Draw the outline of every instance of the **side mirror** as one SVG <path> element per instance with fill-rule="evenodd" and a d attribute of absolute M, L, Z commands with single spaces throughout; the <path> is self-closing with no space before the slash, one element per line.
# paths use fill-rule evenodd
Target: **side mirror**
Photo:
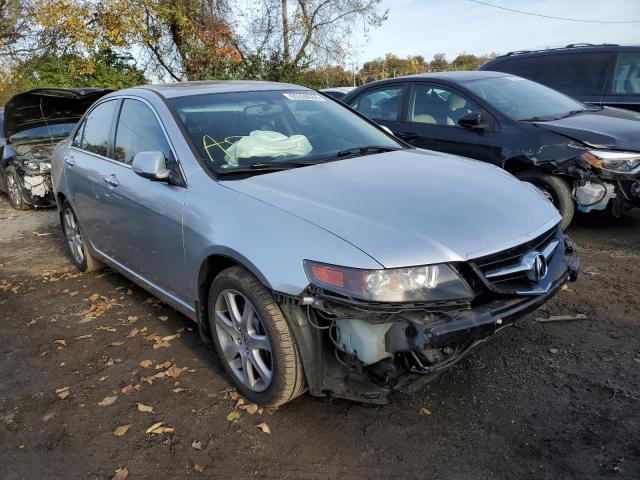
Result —
<path fill-rule="evenodd" d="M 166 168 L 166 161 L 163 153 L 159 151 L 144 151 L 136 154 L 133 159 L 132 166 L 134 172 L 142 177 L 152 180 L 159 181 L 168 181 L 168 180 L 172 171 Z"/>
<path fill-rule="evenodd" d="M 487 129 L 488 125 L 484 121 L 481 113 L 470 113 L 465 115 L 458 120 L 458 124 L 464 128 L 477 131 L 483 131 Z"/>
<path fill-rule="evenodd" d="M 394 136 L 393 132 L 388 127 L 384 125 L 379 124 L 377 125 L 387 133 L 390 135 Z"/>

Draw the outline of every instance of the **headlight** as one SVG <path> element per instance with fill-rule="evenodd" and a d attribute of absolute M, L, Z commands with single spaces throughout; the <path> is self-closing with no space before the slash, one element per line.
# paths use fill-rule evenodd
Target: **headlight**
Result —
<path fill-rule="evenodd" d="M 596 150 L 590 150 L 581 155 L 581 158 L 597 168 L 608 170 L 620 173 L 634 173 L 640 166 L 640 152 L 625 152 Z"/>
<path fill-rule="evenodd" d="M 417 302 L 468 299 L 473 298 L 473 291 L 451 266 L 443 264 L 391 269 L 365 270 L 331 265 L 305 260 L 304 266 L 307 277 L 311 283 L 324 289 L 359 299 L 382 302 Z"/>

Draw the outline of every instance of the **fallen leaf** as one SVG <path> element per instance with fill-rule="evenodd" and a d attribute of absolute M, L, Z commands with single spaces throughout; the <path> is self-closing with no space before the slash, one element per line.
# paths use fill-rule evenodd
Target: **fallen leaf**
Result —
<path fill-rule="evenodd" d="M 259 408 L 260 407 L 256 404 L 254 403 L 246 406 L 246 409 L 245 409 L 249 414 L 254 415 L 258 412 Z"/>
<path fill-rule="evenodd" d="M 148 330 L 147 327 L 148 326 L 144 326 L 142 329 L 140 329 L 139 333 L 144 333 Z"/>
<path fill-rule="evenodd" d="M 225 392 L 230 399 L 235 401 L 236 400 L 239 398 L 239 394 L 236 390 L 232 389 L 226 389 Z"/>
<path fill-rule="evenodd" d="M 114 435 L 120 437 L 126 434 L 131 425 L 129 424 L 127 425 L 118 426 L 114 432 Z"/>
<path fill-rule="evenodd" d="M 420 415 L 427 416 L 431 415 L 432 413 L 428 408 L 424 407 L 421 407 L 419 411 Z"/>
<path fill-rule="evenodd" d="M 69 292 L 69 296 L 72 297 L 76 296 L 76 294 L 77 296 L 79 292 L 77 291 L 71 291 L 73 292 Z"/>
<path fill-rule="evenodd" d="M 89 297 L 90 300 L 95 302 L 96 301 L 100 298 L 100 294 L 96 293 L 91 294 Z"/>
<path fill-rule="evenodd" d="M 136 336 L 139 332 L 139 329 L 135 328 L 133 328 L 129 333 L 127 336 L 127 338 L 131 338 Z"/>
<path fill-rule="evenodd" d="M 179 368 L 174 365 L 175 366 L 172 366 L 168 369 L 165 372 L 167 376 L 175 378 L 179 376 L 183 371 L 187 370 L 188 367 Z"/>
<path fill-rule="evenodd" d="M 202 473 L 204 472 L 204 468 L 203 466 L 198 464 L 194 464 L 194 471 L 199 472 L 197 473 Z"/>
<path fill-rule="evenodd" d="M 130 296 L 133 295 L 133 291 L 131 288 L 127 289 L 126 294 L 126 295 Z"/>
<path fill-rule="evenodd" d="M 158 422 L 153 424 L 144 432 L 147 434 L 151 433 L 155 430 L 160 427 L 165 423 L 163 422 Z"/>
<path fill-rule="evenodd" d="M 124 387 L 120 390 L 123 395 L 127 395 L 133 392 L 134 391 L 134 387 L 132 384 L 128 384 L 128 385 Z"/>
<path fill-rule="evenodd" d="M 182 335 L 178 333 L 177 333 L 176 334 L 165 336 L 161 338 L 161 341 L 166 342 L 179 338 Z"/>
<path fill-rule="evenodd" d="M 165 316 L 164 315 L 156 317 L 161 321 L 163 321 L 163 322 L 168 320 L 168 316 Z"/>
<path fill-rule="evenodd" d="M 187 389 L 183 388 L 176 388 L 172 390 L 175 393 L 179 393 L 185 391 L 187 391 Z"/>
<path fill-rule="evenodd" d="M 70 394 L 69 386 L 64 387 L 59 389 L 56 389 L 55 392 L 60 399 L 64 399 L 68 397 Z"/>
<path fill-rule="evenodd" d="M 171 367 L 172 363 L 170 361 L 166 361 L 160 364 L 156 364 L 155 369 L 157 370 L 161 369 L 165 369 Z"/>
<path fill-rule="evenodd" d="M 59 339 L 52 342 L 61 345 L 64 347 L 68 346 L 67 345 L 65 340 L 63 339 Z"/>
<path fill-rule="evenodd" d="M 110 346 L 119 346 L 123 345 L 124 342 L 118 341 L 117 342 L 113 342 L 108 345 Z"/>
<path fill-rule="evenodd" d="M 112 477 L 112 480 L 126 480 L 128 476 L 129 473 L 127 468 L 125 467 L 120 469 L 116 470 L 116 474 Z"/>
<path fill-rule="evenodd" d="M 92 338 L 92 334 L 85 334 L 87 335 L 82 335 L 74 338 L 77 340 L 82 339 Z"/>
<path fill-rule="evenodd" d="M 202 448 L 202 443 L 199 441 L 193 440 L 192 445 L 193 448 L 199 450 L 203 449 Z"/>
<path fill-rule="evenodd" d="M 144 360 L 140 362 L 140 366 L 145 369 L 150 367 L 151 366 L 153 362 L 150 360 Z"/>
<path fill-rule="evenodd" d="M 153 413 L 153 407 L 151 406 L 145 405 L 141 403 L 137 403 L 137 408 L 139 412 L 152 413 Z"/>
<path fill-rule="evenodd" d="M 240 417 L 241 416 L 239 412 L 235 411 L 231 411 L 227 416 L 227 420 L 231 422 L 232 421 L 238 420 Z"/>
<path fill-rule="evenodd" d="M 127 320 L 129 324 L 130 323 L 134 323 L 138 320 L 138 316 L 128 316 Z"/>
<path fill-rule="evenodd" d="M 103 326 L 97 326 L 96 329 L 98 330 L 102 330 L 111 332 L 115 332 L 117 331 L 115 328 Z"/>
<path fill-rule="evenodd" d="M 278 411 L 278 407 L 266 407 L 266 409 L 265 409 L 268 414 L 273 415 Z"/>
<path fill-rule="evenodd" d="M 243 410 L 247 407 L 245 407 L 245 402 L 244 398 L 238 398 L 237 402 L 236 403 L 236 408 L 239 408 Z"/>
<path fill-rule="evenodd" d="M 153 349 L 156 349 L 169 347 L 171 346 L 169 342 L 163 341 L 159 341 L 161 342 L 158 342 L 153 345 Z"/>
<path fill-rule="evenodd" d="M 102 377 L 98 380 L 100 381 L 103 381 L 109 377 L 109 375 L 107 375 Z"/>
<path fill-rule="evenodd" d="M 259 424 L 255 427 L 261 429 L 263 433 L 270 434 L 272 434 L 271 433 L 270 429 L 266 423 L 263 422 Z"/>
<path fill-rule="evenodd" d="M 115 396 L 110 396 L 112 397 L 106 397 L 101 401 L 98 404 L 98 406 L 109 406 L 113 404 L 117 399 L 119 397 Z"/>
<path fill-rule="evenodd" d="M 164 422 L 157 422 L 147 429 L 145 433 L 149 434 L 150 433 L 155 434 L 172 433 L 176 430 L 175 429 L 171 427 L 163 427 Z"/>
<path fill-rule="evenodd" d="M 115 364 L 113 363 L 115 363 L 113 358 L 109 358 L 108 362 L 107 360 L 106 366 L 111 366 Z"/>

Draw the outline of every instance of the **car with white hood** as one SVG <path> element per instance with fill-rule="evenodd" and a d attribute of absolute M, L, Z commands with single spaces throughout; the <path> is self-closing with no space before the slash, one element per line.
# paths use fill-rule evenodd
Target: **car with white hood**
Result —
<path fill-rule="evenodd" d="M 345 105 L 301 86 L 269 82 L 220 81 L 156 85 L 118 91 L 100 99 L 54 152 L 52 176 L 62 225 L 74 263 L 85 272 L 107 264 L 195 321 L 204 340 L 212 341 L 226 371 L 243 396 L 261 405 L 280 405 L 306 392 L 318 396 L 332 396 L 383 404 L 392 390 L 417 388 L 476 349 L 499 330 L 547 301 L 568 281 L 577 279 L 579 264 L 574 245 L 559 226 L 561 216 L 539 190 L 496 167 L 455 156 L 410 147 Z"/>

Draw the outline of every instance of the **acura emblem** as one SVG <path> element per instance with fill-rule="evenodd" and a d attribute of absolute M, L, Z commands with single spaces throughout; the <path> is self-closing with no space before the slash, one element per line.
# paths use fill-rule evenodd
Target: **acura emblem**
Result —
<path fill-rule="evenodd" d="M 548 269 L 547 263 L 545 258 L 543 254 L 537 251 L 532 251 L 523 256 L 522 262 L 528 267 L 527 274 L 528 279 L 535 282 L 539 281 L 545 277 L 547 273 Z"/>

